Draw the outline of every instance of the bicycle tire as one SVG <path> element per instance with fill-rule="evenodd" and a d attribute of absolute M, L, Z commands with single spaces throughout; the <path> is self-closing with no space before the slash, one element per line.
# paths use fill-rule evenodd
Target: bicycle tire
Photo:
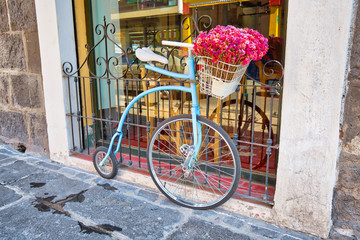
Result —
<path fill-rule="evenodd" d="M 113 178 L 117 175 L 118 169 L 118 163 L 113 153 L 110 153 L 110 154 L 104 165 L 100 167 L 99 165 L 100 163 L 106 155 L 108 150 L 109 149 L 103 146 L 99 146 L 101 147 L 96 148 L 94 153 L 93 154 L 93 163 L 96 170 L 98 174 L 104 178 L 108 179 L 112 179 Z M 108 172 L 107 169 L 111 169 Z"/>
<path fill-rule="evenodd" d="M 201 131 L 203 131 L 201 148 L 198 154 L 198 159 L 190 176 L 186 176 L 182 164 L 185 159 L 179 148 L 185 144 L 191 142 L 192 128 L 192 117 L 189 113 L 172 117 L 162 122 L 154 131 L 149 142 L 147 153 L 148 168 L 151 176 L 155 184 L 162 193 L 169 199 L 179 205 L 190 208 L 203 210 L 213 208 L 219 206 L 227 201 L 237 189 L 239 183 L 241 172 L 240 159 L 236 147 L 226 132 L 217 124 L 205 118 L 198 116 L 197 120 L 201 125 Z M 217 151 L 216 146 L 220 146 Z"/>

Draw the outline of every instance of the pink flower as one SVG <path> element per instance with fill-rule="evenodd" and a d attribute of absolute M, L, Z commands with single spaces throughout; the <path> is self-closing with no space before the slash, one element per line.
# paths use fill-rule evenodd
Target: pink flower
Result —
<path fill-rule="evenodd" d="M 194 53 L 197 55 L 211 57 L 213 62 L 222 61 L 231 64 L 240 64 L 247 65 L 252 60 L 260 60 L 266 53 L 268 49 L 268 40 L 256 30 L 245 28 L 241 29 L 230 25 L 226 26 L 218 26 L 208 32 L 200 32 L 199 36 L 196 39 L 194 46 Z"/>

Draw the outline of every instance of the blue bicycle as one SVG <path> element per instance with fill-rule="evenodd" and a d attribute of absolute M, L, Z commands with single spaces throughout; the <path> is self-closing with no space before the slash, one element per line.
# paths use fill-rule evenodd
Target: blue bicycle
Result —
<path fill-rule="evenodd" d="M 167 119 L 161 123 L 154 130 L 148 143 L 147 154 L 148 169 L 153 180 L 160 191 L 172 201 L 182 206 L 197 209 L 208 209 L 216 207 L 227 201 L 237 189 L 240 180 L 241 170 L 239 154 L 236 147 L 230 137 L 220 126 L 206 118 L 200 116 L 200 109 L 198 104 L 197 87 L 195 80 L 196 70 L 193 56 L 191 54 L 192 44 L 186 43 L 163 41 L 163 45 L 186 48 L 188 49 L 187 65 L 189 69 L 189 74 L 176 73 L 154 66 L 152 62 L 160 62 L 167 65 L 167 59 L 146 48 L 138 49 L 135 54 L 142 62 L 149 62 L 145 65 L 146 69 L 179 79 L 189 80 L 191 87 L 179 86 L 159 86 L 143 92 L 133 99 L 126 108 L 121 117 L 116 132 L 113 136 L 108 148 L 102 146 L 97 148 L 92 156 L 95 169 L 102 177 L 110 179 L 116 176 L 119 164 L 115 156 L 119 152 L 123 135 L 122 129 L 127 115 L 134 104 L 143 97 L 151 93 L 160 91 L 179 90 L 191 94 L 192 103 L 191 114 L 178 115 Z M 113 153 L 113 145 L 118 138 L 116 149 Z"/>

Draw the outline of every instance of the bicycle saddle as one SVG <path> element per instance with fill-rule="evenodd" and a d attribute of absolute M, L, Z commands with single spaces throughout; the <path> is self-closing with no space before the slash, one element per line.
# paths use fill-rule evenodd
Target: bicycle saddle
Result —
<path fill-rule="evenodd" d="M 168 59 L 160 55 L 155 53 L 151 50 L 149 48 L 143 47 L 144 48 L 140 48 L 136 49 L 135 54 L 137 58 L 144 62 L 150 62 L 148 63 L 155 62 L 159 62 L 164 64 L 168 64 Z"/>

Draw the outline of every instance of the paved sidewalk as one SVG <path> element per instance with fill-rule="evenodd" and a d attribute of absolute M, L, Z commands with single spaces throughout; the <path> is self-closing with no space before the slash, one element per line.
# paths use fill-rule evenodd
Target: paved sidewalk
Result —
<path fill-rule="evenodd" d="M 159 192 L 129 183 L 122 182 L 115 180 L 105 180 L 92 173 L 87 173 L 82 170 L 68 167 L 52 162 L 48 159 L 31 155 L 19 153 L 4 145 L 0 145 L 0 239 L 164 239 L 223 239 L 278 239 L 285 240 L 308 239 L 319 239 L 314 237 L 274 226 L 264 222 L 225 211 L 219 207 L 214 210 L 200 211 L 180 207 L 170 202 L 163 196 Z"/>

